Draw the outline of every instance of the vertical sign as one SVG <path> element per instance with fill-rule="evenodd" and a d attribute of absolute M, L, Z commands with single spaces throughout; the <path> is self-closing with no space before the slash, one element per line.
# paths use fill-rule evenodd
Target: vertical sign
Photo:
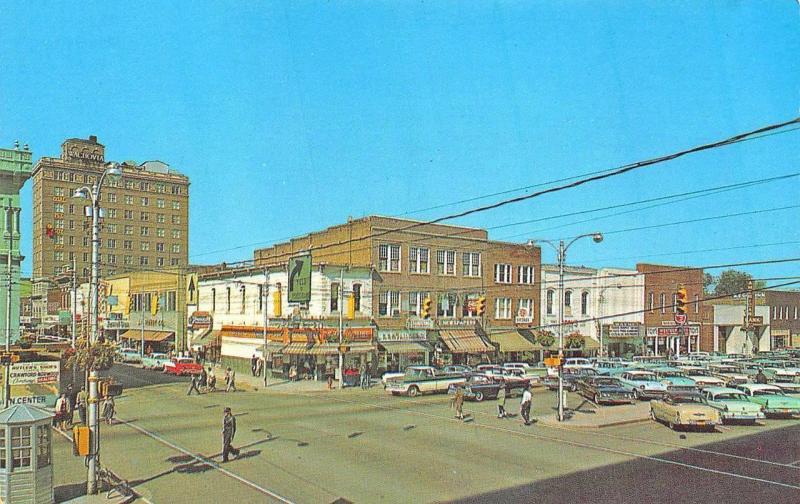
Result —
<path fill-rule="evenodd" d="M 196 273 L 191 273 L 186 276 L 187 280 L 186 285 L 186 305 L 198 305 L 198 295 L 199 287 L 197 275 Z"/>
<path fill-rule="evenodd" d="M 311 279 L 312 261 L 311 254 L 306 254 L 301 256 L 297 256 L 290 259 L 288 266 L 288 302 L 293 303 L 306 303 L 310 301 L 311 295 Z"/>

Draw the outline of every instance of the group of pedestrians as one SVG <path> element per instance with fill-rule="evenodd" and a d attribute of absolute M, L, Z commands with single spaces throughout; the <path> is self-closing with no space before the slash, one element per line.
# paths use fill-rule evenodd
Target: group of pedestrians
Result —
<path fill-rule="evenodd" d="M 532 395 L 529 385 L 523 391 L 520 402 L 520 415 L 525 426 L 531 425 L 530 412 L 532 405 Z M 501 386 L 498 391 L 497 400 L 497 409 L 498 413 L 497 418 L 501 419 L 510 417 L 511 416 L 507 410 L 507 398 L 511 390 L 504 386 Z M 457 387 L 450 406 L 455 408 L 457 419 L 464 420 L 463 405 L 465 399 L 463 387 Z"/>
<path fill-rule="evenodd" d="M 216 392 L 216 376 L 212 367 L 209 367 L 207 372 L 205 367 L 199 375 L 195 374 L 191 376 L 190 385 L 186 395 L 198 394 Z M 236 392 L 236 372 L 229 367 L 225 370 L 224 379 L 226 392 Z"/>
<path fill-rule="evenodd" d="M 253 355 L 250 361 L 251 372 L 253 377 L 260 377 L 264 370 L 264 360 L 257 355 L 258 354 L 253 354 Z"/>
<path fill-rule="evenodd" d="M 55 416 L 53 422 L 55 427 L 66 430 L 75 425 L 74 416 L 75 409 L 78 411 L 79 423 L 83 425 L 87 425 L 87 415 L 89 399 L 85 386 L 81 387 L 80 391 L 76 391 L 71 383 L 56 401 L 54 409 Z M 101 409 L 101 415 L 103 419 L 107 424 L 111 425 L 116 411 L 115 402 L 113 396 L 108 395 L 102 398 Z"/>

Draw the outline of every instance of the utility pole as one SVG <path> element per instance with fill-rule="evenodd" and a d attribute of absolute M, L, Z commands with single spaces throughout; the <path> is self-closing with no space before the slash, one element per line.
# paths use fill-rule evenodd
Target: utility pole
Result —
<path fill-rule="evenodd" d="M 558 251 L 559 275 L 559 315 L 558 320 L 559 334 L 558 357 L 559 361 L 558 374 L 558 402 L 557 413 L 558 421 L 564 421 L 564 398 L 563 375 L 563 362 L 564 354 L 563 339 L 564 311 L 565 307 L 564 300 L 564 273 L 565 251 L 564 241 L 560 239 Z"/>
<path fill-rule="evenodd" d="M 71 290 L 72 294 L 71 305 L 71 346 L 74 352 L 76 350 L 77 326 L 77 285 L 76 260 L 74 256 L 73 257 L 71 267 Z M 72 368 L 73 373 L 72 380 L 73 387 L 76 387 L 77 371 L 77 365 L 73 365 Z"/>
<path fill-rule="evenodd" d="M 338 389 L 343 389 L 343 360 L 344 358 L 342 350 L 343 342 L 343 302 L 344 298 L 343 279 L 343 267 L 340 271 L 339 296 L 339 301 L 338 305 L 339 311 L 339 328 L 338 326 L 339 336 L 338 361 L 339 379 Z"/>
<path fill-rule="evenodd" d="M 265 282 L 263 292 L 263 306 L 264 320 L 263 343 L 263 348 L 262 357 L 264 361 L 263 369 L 262 370 L 264 374 L 264 387 L 268 386 L 268 375 L 267 368 L 268 356 L 270 364 L 269 368 L 271 373 L 271 356 L 268 350 L 268 328 L 270 320 L 269 319 L 268 309 L 269 299 L 269 270 L 266 265 L 264 268 L 264 274 Z"/>
<path fill-rule="evenodd" d="M 6 355 L 10 355 L 11 323 L 12 281 L 13 279 L 12 272 L 12 262 L 13 244 L 14 222 L 13 209 L 9 200 L 6 209 L 6 227 L 8 231 L 7 272 L 6 320 L 5 329 L 5 351 Z M 4 409 L 9 407 L 10 403 L 10 373 L 11 363 L 10 361 L 3 365 L 4 371 Z"/>

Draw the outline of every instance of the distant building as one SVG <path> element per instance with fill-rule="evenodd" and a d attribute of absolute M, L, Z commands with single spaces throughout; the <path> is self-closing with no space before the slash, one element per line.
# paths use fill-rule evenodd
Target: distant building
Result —
<path fill-rule="evenodd" d="M 105 179 L 101 193 L 101 234 L 100 263 L 102 276 L 133 270 L 184 267 L 188 266 L 188 231 L 189 179 L 162 161 L 149 161 L 142 163 L 124 162 L 122 179 Z M 64 141 L 59 158 L 41 157 L 33 170 L 33 275 L 39 278 L 51 277 L 68 269 L 74 260 L 80 278 L 88 279 L 91 266 L 91 218 L 84 212 L 90 201 L 71 197 L 76 189 L 96 183 L 105 168 L 105 148 L 94 135 L 86 139 L 75 138 Z"/>
<path fill-rule="evenodd" d="M 765 303 L 769 306 L 772 344 L 773 349 L 788 347 L 800 347 L 800 291 L 789 291 L 767 290 L 765 293 Z"/>

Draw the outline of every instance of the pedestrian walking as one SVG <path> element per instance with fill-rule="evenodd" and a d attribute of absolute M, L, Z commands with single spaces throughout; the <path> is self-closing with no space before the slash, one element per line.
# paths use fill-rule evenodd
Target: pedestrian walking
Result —
<path fill-rule="evenodd" d="M 68 410 L 67 417 L 70 427 L 74 422 L 74 412 L 76 405 L 77 396 L 77 392 L 74 388 L 72 384 L 69 384 L 66 391 L 66 397 Z"/>
<path fill-rule="evenodd" d="M 366 384 L 367 368 L 366 362 L 362 362 L 362 363 L 359 370 L 360 378 L 360 385 L 361 389 L 366 389 L 365 382 Z"/>
<path fill-rule="evenodd" d="M 187 392 L 187 396 L 192 394 L 192 392 L 196 392 L 197 395 L 200 395 L 200 391 L 198 388 L 198 377 L 196 374 L 192 374 L 190 382 L 190 386 L 188 391 Z"/>
<path fill-rule="evenodd" d="M 257 372 L 258 355 L 255 352 L 251 358 L 251 359 L 250 363 L 252 376 L 257 376 L 256 372 Z"/>
<path fill-rule="evenodd" d="M 520 412 L 523 419 L 524 425 L 530 425 L 530 412 L 532 401 L 532 397 L 530 387 L 526 387 L 522 395 L 520 408 Z"/>
<path fill-rule="evenodd" d="M 232 444 L 236 431 L 236 420 L 231 411 L 231 408 L 225 406 L 224 411 L 222 435 L 223 439 L 222 462 L 229 462 L 229 454 L 233 454 L 235 458 L 240 455 L 240 450 L 233 447 Z"/>
<path fill-rule="evenodd" d="M 68 400 L 66 394 L 61 394 L 57 400 L 54 408 L 55 414 L 54 420 L 53 422 L 55 427 L 65 430 L 67 427 L 68 404 Z"/>
<path fill-rule="evenodd" d="M 334 372 L 332 364 L 329 361 L 326 365 L 325 371 L 328 390 L 332 390 L 333 386 L 334 376 Z"/>
<path fill-rule="evenodd" d="M 367 362 L 366 365 L 366 370 L 364 380 L 364 385 L 367 390 L 371 387 L 371 367 L 369 362 Z"/>
<path fill-rule="evenodd" d="M 505 410 L 507 393 L 505 385 L 501 385 L 498 391 L 497 402 L 498 418 L 505 418 L 507 415 L 506 410 Z"/>
<path fill-rule="evenodd" d="M 228 367 L 226 371 L 225 377 L 227 386 L 226 388 L 226 392 L 232 392 L 230 391 L 236 392 L 235 379 L 235 371 Z"/>
<path fill-rule="evenodd" d="M 203 367 L 200 376 L 198 385 L 201 390 L 206 390 L 208 383 L 208 375 L 205 369 Z"/>
<path fill-rule="evenodd" d="M 207 388 L 209 392 L 212 392 L 216 391 L 216 377 L 214 373 L 213 368 L 209 367 L 208 370 L 208 379 L 207 377 L 208 383 Z"/>
<path fill-rule="evenodd" d="M 462 420 L 464 419 L 463 412 L 464 394 L 463 387 L 457 387 L 453 400 L 451 402 L 451 406 L 455 408 L 456 412 L 455 418 Z"/>
<path fill-rule="evenodd" d="M 114 398 L 110 395 L 105 397 L 102 407 L 102 415 L 107 425 L 113 425 L 113 418 L 115 414 L 115 405 Z"/>
<path fill-rule="evenodd" d="M 77 405 L 79 413 L 81 424 L 86 425 L 86 416 L 88 404 L 88 395 L 85 389 L 85 387 L 81 387 L 80 391 L 77 395 Z"/>

